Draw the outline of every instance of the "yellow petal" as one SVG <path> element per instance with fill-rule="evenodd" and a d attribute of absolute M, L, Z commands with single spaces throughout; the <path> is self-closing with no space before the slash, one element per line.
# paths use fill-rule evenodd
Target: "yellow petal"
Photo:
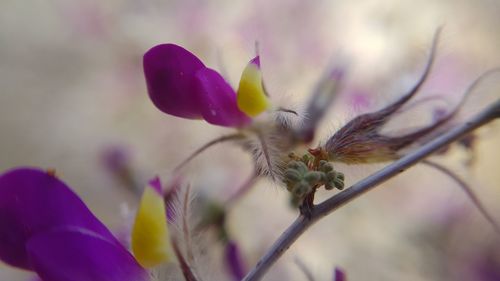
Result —
<path fill-rule="evenodd" d="M 239 109 L 250 117 L 255 117 L 270 107 L 270 102 L 264 90 L 262 79 L 262 74 L 260 67 L 259 56 L 250 61 L 244 70 L 242 74 L 237 93 L 237 104 Z"/>
<path fill-rule="evenodd" d="M 132 231 L 132 250 L 137 260 L 142 266 L 146 268 L 155 266 L 161 263 L 169 261 L 170 257 L 170 245 L 165 204 L 161 193 L 159 180 L 153 180 L 145 189 L 137 212 L 134 225 Z"/>

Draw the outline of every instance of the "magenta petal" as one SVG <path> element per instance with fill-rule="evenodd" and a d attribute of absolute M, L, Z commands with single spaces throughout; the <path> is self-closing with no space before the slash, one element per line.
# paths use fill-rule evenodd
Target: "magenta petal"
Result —
<path fill-rule="evenodd" d="M 231 127 L 240 127 L 250 123 L 251 119 L 238 109 L 236 98 L 236 93 L 218 72 L 208 68 L 204 68 L 199 70 L 196 74 L 198 85 L 198 96 L 199 96 L 201 112 L 204 119 L 208 122 L 212 124 Z"/>
<path fill-rule="evenodd" d="M 334 271 L 334 276 L 333 281 L 346 281 L 346 275 L 343 269 L 336 267 Z"/>
<path fill-rule="evenodd" d="M 29 281 L 45 281 L 43 280 L 38 276 L 33 276 L 30 278 L 26 280 Z"/>
<path fill-rule="evenodd" d="M 228 241 L 228 242 L 225 249 L 225 258 L 226 264 L 234 280 L 241 280 L 244 278 L 245 274 L 245 267 L 243 262 L 239 247 L 238 246 L 234 241 Z"/>
<path fill-rule="evenodd" d="M 42 233 L 32 237 L 27 244 L 27 250 L 31 261 L 35 270 L 43 280 L 59 281 L 145 281 L 149 279 L 147 274 L 143 268 L 139 265 L 131 254 L 123 247 L 111 242 L 105 238 L 97 234 L 87 230 L 79 228 L 62 228 Z"/>
<path fill-rule="evenodd" d="M 194 55 L 182 47 L 172 44 L 162 44 L 154 47 L 145 53 L 143 60 L 144 71 L 149 95 L 155 106 L 165 113 L 185 118 L 196 119 L 201 118 L 201 114 L 195 87 L 195 73 L 200 69 L 204 68 L 204 64 Z"/>
<path fill-rule="evenodd" d="M 41 170 L 29 168 L 19 168 L 7 172 L 0 176 L 0 260 L 14 266 L 26 269 L 32 269 L 25 248 L 26 242 L 33 236 L 55 227 L 68 226 L 77 226 L 94 232 L 113 243 L 120 244 L 109 231 L 91 212 L 77 195 L 65 184 L 53 175 Z"/>

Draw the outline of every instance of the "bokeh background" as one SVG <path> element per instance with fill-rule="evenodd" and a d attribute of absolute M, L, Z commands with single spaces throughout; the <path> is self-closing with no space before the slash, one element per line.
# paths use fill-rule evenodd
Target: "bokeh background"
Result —
<path fill-rule="evenodd" d="M 420 97 L 440 96 L 434 106 L 417 106 L 393 122 L 389 131 L 396 133 L 429 118 L 436 107 L 449 108 L 458 102 L 467 86 L 481 73 L 500 64 L 500 0 L 401 1 L 397 0 L 321 1 L 282 0 L 272 1 L 185 0 L 173 1 L 119 0 L 97 1 L 34 0 L 30 1 L 2 0 L 0 4 L 0 171 L 19 166 L 34 166 L 56 169 L 60 177 L 74 188 L 94 213 L 113 229 L 121 229 L 139 201 L 109 169 L 109 158 L 125 159 L 140 186 L 156 174 L 170 180 L 172 169 L 191 152 L 209 140 L 229 131 L 200 121 L 185 120 L 161 114 L 148 99 L 142 72 L 142 54 L 157 43 L 171 42 L 182 45 L 196 54 L 209 66 L 226 72 L 233 85 L 237 85 L 242 68 L 253 55 L 255 42 L 259 42 L 266 84 L 275 104 L 299 110 L 325 67 L 338 61 L 348 66 L 348 79 L 329 115 L 323 122 L 317 142 L 323 141 L 344 123 L 357 114 L 378 108 L 393 100 L 416 80 L 424 64 L 433 34 L 439 26 L 444 26 L 435 67 Z M 345 270 L 349 280 L 500 280 L 500 239 L 452 180 L 425 166 L 417 166 L 325 218 L 299 239 L 264 279 L 269 280 L 307 280 L 294 260 L 299 259 L 313 274 L 316 280 L 332 280 L 333 269 L 338 266 Z M 232 237 L 240 243 L 247 266 L 251 267 L 298 213 L 289 207 L 286 190 L 262 178 L 229 213 L 228 224 Z M 498 122 L 478 131 L 472 152 L 456 146 L 436 159 L 465 178 L 500 224 L 500 181 L 499 164 L 500 128 Z M 203 154 L 183 173 L 197 193 L 215 200 L 224 200 L 252 171 L 250 157 L 234 145 L 220 145 Z M 454 123 L 459 123 L 499 97 L 500 81 L 493 77 L 473 93 Z M 383 166 L 337 166 L 345 173 L 348 186 Z M 10 281 L 27 280 L 32 274 L 0 265 L 0 280 Z M 207 265 L 207 275 L 223 279 L 220 267 Z M 215 242 L 208 250 L 220 253 Z M 332 195 L 323 191 L 318 200 Z"/>

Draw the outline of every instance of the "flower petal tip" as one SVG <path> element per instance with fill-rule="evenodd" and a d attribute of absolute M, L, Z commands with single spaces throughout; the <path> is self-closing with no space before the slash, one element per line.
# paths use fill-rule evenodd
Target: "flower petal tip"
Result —
<path fill-rule="evenodd" d="M 132 231 L 132 250 L 138 262 L 143 266 L 147 268 L 153 267 L 162 263 L 170 260 L 170 245 L 165 204 L 162 196 L 157 191 L 155 187 L 151 186 L 151 188 L 145 188 L 137 213 L 134 225 Z"/>
<path fill-rule="evenodd" d="M 258 67 L 260 70 L 261 65 L 260 64 L 260 56 L 257 56 L 253 58 L 249 63 L 254 65 Z"/>
<path fill-rule="evenodd" d="M 262 113 L 270 107 L 270 102 L 263 85 L 262 73 L 260 67 L 260 57 L 258 55 L 250 61 L 244 70 L 241 77 L 237 94 L 237 102 L 239 109 L 249 116 L 254 117 Z"/>
<path fill-rule="evenodd" d="M 160 178 L 157 176 L 156 176 L 147 183 L 149 184 L 148 186 L 152 188 L 160 195 L 164 194 L 163 193 L 163 190 Z"/>

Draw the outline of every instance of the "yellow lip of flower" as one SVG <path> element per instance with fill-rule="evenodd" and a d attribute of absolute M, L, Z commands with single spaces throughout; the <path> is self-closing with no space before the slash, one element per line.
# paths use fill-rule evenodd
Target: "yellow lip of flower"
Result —
<path fill-rule="evenodd" d="M 258 115 L 269 108 L 271 104 L 263 86 L 262 73 L 260 69 L 260 60 L 259 56 L 257 56 L 250 61 L 243 71 L 240 81 L 237 93 L 237 104 L 239 109 L 250 117 L 254 117 Z"/>
<path fill-rule="evenodd" d="M 137 260 L 143 267 L 148 268 L 153 267 L 161 263 L 170 261 L 170 243 L 165 204 L 161 192 L 161 184 L 158 177 L 150 182 L 144 191 L 136 216 L 132 232 L 132 251 Z"/>

